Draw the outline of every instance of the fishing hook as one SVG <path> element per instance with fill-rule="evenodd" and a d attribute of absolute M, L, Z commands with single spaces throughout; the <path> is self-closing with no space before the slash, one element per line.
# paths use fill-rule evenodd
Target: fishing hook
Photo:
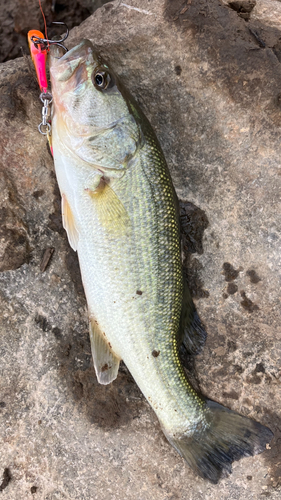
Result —
<path fill-rule="evenodd" d="M 67 38 L 69 34 L 69 30 L 65 22 L 52 22 L 52 24 L 60 25 L 64 25 L 65 26 L 67 31 L 65 35 L 61 39 L 57 40 L 50 40 L 45 38 L 41 38 L 37 36 L 33 35 L 30 40 L 35 44 L 35 46 L 39 45 L 43 45 L 45 49 L 46 48 L 50 45 L 57 45 L 62 48 L 67 52 L 68 50 L 63 44 L 63 43 Z"/>

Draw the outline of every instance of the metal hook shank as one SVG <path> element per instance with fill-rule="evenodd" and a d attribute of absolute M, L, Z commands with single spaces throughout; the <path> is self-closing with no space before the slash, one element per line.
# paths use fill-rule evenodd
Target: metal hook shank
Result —
<path fill-rule="evenodd" d="M 69 30 L 65 22 L 53 22 L 52 24 L 60 25 L 64 25 L 65 26 L 67 31 L 65 35 L 61 39 L 55 40 L 50 40 L 45 38 L 41 38 L 37 36 L 33 35 L 31 38 L 32 42 L 36 45 L 43 45 L 45 49 L 46 48 L 50 45 L 57 45 L 64 49 L 66 53 L 68 50 L 63 44 L 63 43 L 67 38 L 69 34 Z"/>

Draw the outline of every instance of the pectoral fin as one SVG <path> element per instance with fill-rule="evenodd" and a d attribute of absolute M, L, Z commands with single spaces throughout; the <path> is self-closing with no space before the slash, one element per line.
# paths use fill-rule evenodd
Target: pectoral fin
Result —
<path fill-rule="evenodd" d="M 95 369 L 97 378 L 99 383 L 105 385 L 111 382 L 116 379 L 118 373 L 120 358 L 115 355 L 112 350 L 110 344 L 107 339 L 105 333 L 102 332 L 96 320 L 92 318 L 90 320 L 90 336 L 91 346 L 94 364 Z"/>
<path fill-rule="evenodd" d="M 79 235 L 75 224 L 75 220 L 72 211 L 65 195 L 66 194 L 62 194 L 62 214 L 63 226 L 66 230 L 70 246 L 72 247 L 74 251 L 76 251 L 78 245 Z"/>
<path fill-rule="evenodd" d="M 114 191 L 105 180 L 101 178 L 99 185 L 95 190 L 87 189 L 92 199 L 96 209 L 100 223 L 107 231 L 114 234 L 123 232 L 130 227 L 130 220 L 127 211 Z"/>

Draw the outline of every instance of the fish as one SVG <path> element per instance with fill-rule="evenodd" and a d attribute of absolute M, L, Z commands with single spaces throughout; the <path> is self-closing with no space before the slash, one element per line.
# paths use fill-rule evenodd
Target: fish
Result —
<path fill-rule="evenodd" d="M 51 47 L 50 69 L 53 101 L 52 124 L 52 141 L 55 169 L 62 200 L 62 217 L 70 245 L 77 252 L 88 308 L 90 337 L 95 373 L 100 384 L 109 384 L 117 377 L 119 364 L 122 359 L 156 414 L 166 438 L 197 474 L 215 484 L 230 471 L 233 460 L 263 452 L 273 435 L 270 429 L 219 404 L 198 393 L 188 381 L 179 354 L 181 348 L 192 354 L 199 352 L 205 343 L 206 333 L 197 313 L 183 275 L 182 266 L 178 200 L 161 147 L 149 122 L 137 103 L 108 64 L 96 51 L 90 40 L 84 40 L 62 56 L 57 48 Z"/>

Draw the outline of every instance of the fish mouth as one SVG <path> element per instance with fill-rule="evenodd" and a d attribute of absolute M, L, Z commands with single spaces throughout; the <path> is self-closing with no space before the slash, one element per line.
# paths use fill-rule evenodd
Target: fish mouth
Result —
<path fill-rule="evenodd" d="M 57 81 L 65 82 L 71 78 L 75 71 L 79 66 L 85 65 L 87 66 L 95 63 L 97 58 L 94 52 L 94 48 L 92 44 L 88 39 L 84 39 L 77 45 L 64 54 L 62 47 L 55 45 L 51 45 L 50 50 L 50 71 L 53 78 Z"/>
<path fill-rule="evenodd" d="M 75 59 L 78 57 L 80 58 L 83 53 L 86 55 L 93 52 L 94 47 L 91 42 L 87 39 L 83 39 L 80 43 L 69 50 L 66 53 L 61 46 L 54 44 L 50 45 L 50 54 L 52 63 L 57 65 L 66 61 Z"/>
<path fill-rule="evenodd" d="M 75 46 L 67 52 L 64 55 L 60 57 L 59 61 L 62 63 L 66 61 L 74 60 L 74 59 L 83 57 L 83 55 L 86 59 L 89 55 L 93 53 L 94 48 L 91 42 L 87 39 L 83 39 L 79 44 Z"/>

